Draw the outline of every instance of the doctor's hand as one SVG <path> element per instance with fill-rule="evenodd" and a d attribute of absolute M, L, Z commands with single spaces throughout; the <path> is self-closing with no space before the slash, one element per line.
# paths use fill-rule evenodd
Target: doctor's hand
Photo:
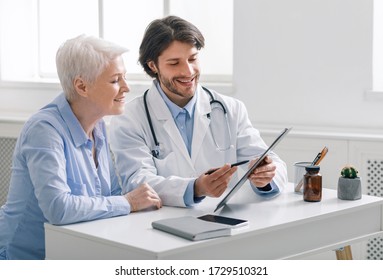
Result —
<path fill-rule="evenodd" d="M 259 166 L 249 175 L 249 179 L 252 183 L 255 186 L 260 188 L 264 187 L 271 182 L 274 177 L 276 173 L 276 166 L 273 162 L 271 158 L 268 156 L 266 156 Z M 253 165 L 257 159 L 250 161 L 249 167 Z"/>
<path fill-rule="evenodd" d="M 162 202 L 160 198 L 156 192 L 147 183 L 143 183 L 145 184 L 142 184 L 137 188 L 126 194 L 124 196 L 128 201 L 131 206 L 131 212 L 134 212 L 142 210 L 153 206 L 157 208 L 158 209 L 162 207 Z"/>
<path fill-rule="evenodd" d="M 230 167 L 230 164 L 225 164 L 223 167 L 216 169 L 213 173 L 209 174 L 203 174 L 196 179 L 194 186 L 194 196 L 198 197 L 207 196 L 213 197 L 217 197 L 221 196 L 226 189 L 231 179 L 233 174 L 237 171 L 237 167 Z"/>

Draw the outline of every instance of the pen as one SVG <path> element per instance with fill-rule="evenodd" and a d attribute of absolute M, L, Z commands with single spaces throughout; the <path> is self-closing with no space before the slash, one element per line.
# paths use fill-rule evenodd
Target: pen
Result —
<path fill-rule="evenodd" d="M 246 160 L 242 161 L 231 164 L 231 167 L 233 167 L 241 165 L 249 162 L 249 160 Z M 216 169 L 212 169 L 206 172 L 205 175 L 209 175 L 215 172 L 215 171 L 219 169 L 220 168 L 214 168 Z"/>
<path fill-rule="evenodd" d="M 327 153 L 328 152 L 328 148 L 326 147 L 324 147 L 322 151 L 320 153 L 319 152 L 317 156 L 312 163 L 312 165 L 319 165 L 319 164 L 323 159 Z"/>
<path fill-rule="evenodd" d="M 311 164 L 312 165 L 319 165 L 319 164 L 323 159 L 327 153 L 328 152 L 328 148 L 326 146 L 321 150 L 323 151 L 319 152 Z M 303 184 L 303 177 L 299 182 L 295 188 L 295 192 L 299 192 Z"/>

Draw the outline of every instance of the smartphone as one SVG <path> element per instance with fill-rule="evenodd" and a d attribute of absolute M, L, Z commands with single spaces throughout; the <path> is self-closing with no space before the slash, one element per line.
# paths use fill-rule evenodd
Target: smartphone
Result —
<path fill-rule="evenodd" d="M 248 221 L 246 220 L 239 219 L 226 217 L 217 215 L 206 214 L 208 215 L 205 215 L 198 217 L 197 218 L 202 220 L 212 222 L 229 225 L 233 227 L 238 227 L 248 225 Z"/>
<path fill-rule="evenodd" d="M 249 160 L 246 160 L 242 161 L 231 164 L 231 167 L 233 167 L 241 165 L 249 162 Z M 204 174 L 209 175 L 213 173 L 220 168 L 214 168 L 216 169 L 212 169 L 206 172 L 206 173 Z"/>

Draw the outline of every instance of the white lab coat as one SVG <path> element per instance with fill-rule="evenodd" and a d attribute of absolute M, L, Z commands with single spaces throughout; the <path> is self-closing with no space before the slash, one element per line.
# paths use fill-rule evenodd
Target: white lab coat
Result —
<path fill-rule="evenodd" d="M 209 119 L 207 115 L 212 109 L 209 96 L 199 85 L 197 91 L 197 100 L 195 108 L 193 136 L 190 156 L 171 114 L 156 87 L 154 82 L 147 95 L 147 101 L 150 115 L 157 138 L 160 144 L 160 155 L 158 159 L 152 156 L 151 151 L 155 146 L 144 107 L 143 95 L 126 104 L 124 115 L 112 117 L 109 129 L 111 149 L 115 157 L 117 170 L 121 179 L 123 192 L 128 192 L 145 181 L 152 186 L 159 195 L 164 205 L 185 207 L 184 196 L 188 183 L 195 179 L 210 168 L 219 167 L 226 163 L 231 163 L 247 159 L 252 159 L 259 155 L 267 148 L 258 131 L 251 124 L 244 104 L 240 101 L 231 97 L 225 96 L 212 91 L 215 99 L 221 101 L 226 107 L 231 136 L 228 138 L 227 123 L 222 113 L 217 117 L 213 113 Z M 287 177 L 286 164 L 274 153 L 270 153 L 277 167 L 277 171 L 273 181 L 281 190 L 287 183 Z M 224 139 L 227 141 L 231 140 L 231 148 L 225 151 L 219 151 L 216 147 L 209 126 L 210 122 L 214 122 L 215 138 L 220 141 Z M 238 179 L 234 175 L 230 183 L 235 184 Z M 229 147 L 229 144 L 222 144 L 221 147 Z"/>

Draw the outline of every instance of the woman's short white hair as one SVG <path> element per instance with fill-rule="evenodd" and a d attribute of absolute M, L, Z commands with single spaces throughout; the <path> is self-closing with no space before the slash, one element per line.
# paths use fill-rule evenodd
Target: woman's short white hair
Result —
<path fill-rule="evenodd" d="M 80 35 L 63 43 L 59 48 L 56 55 L 56 61 L 57 73 L 62 87 L 68 100 L 72 100 L 76 93 L 74 86 L 74 80 L 79 77 L 92 84 L 108 65 L 113 60 L 124 53 L 128 51 L 128 49 L 108 41 L 92 36 Z"/>

